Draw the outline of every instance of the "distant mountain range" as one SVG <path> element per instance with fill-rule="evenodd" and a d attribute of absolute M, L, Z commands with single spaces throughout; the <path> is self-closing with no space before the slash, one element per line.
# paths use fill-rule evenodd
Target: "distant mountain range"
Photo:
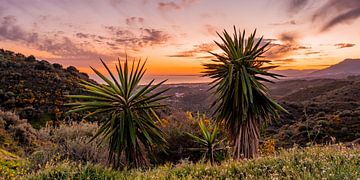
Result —
<path fill-rule="evenodd" d="M 289 79 L 308 78 L 334 78 L 338 79 L 340 78 L 344 78 L 351 75 L 360 75 L 360 59 L 346 59 L 342 61 L 327 68 L 319 70 L 292 70 L 294 69 L 286 70 L 273 70 L 273 72 L 286 76 L 285 79 Z"/>

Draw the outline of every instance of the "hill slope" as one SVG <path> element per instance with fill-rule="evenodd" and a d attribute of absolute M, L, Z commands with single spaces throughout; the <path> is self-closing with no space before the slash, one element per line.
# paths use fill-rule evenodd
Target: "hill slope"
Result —
<path fill-rule="evenodd" d="M 309 76 L 314 77 L 325 77 L 323 76 L 329 77 L 333 77 L 342 78 L 351 75 L 359 75 L 360 73 L 360 59 L 345 59 L 339 63 L 331 66 L 327 68 L 310 73 Z"/>
<path fill-rule="evenodd" d="M 20 117 L 27 119 L 31 122 L 39 122 L 39 120 L 54 120 L 66 118 L 65 117 L 64 113 L 67 109 L 62 105 L 69 100 L 63 96 L 67 94 L 75 94 L 82 93 L 78 83 L 81 80 L 91 81 L 87 75 L 78 71 L 75 67 L 70 66 L 65 69 L 59 64 L 51 64 L 45 60 L 40 61 L 36 60 L 34 56 L 25 57 L 24 55 L 0 49 L 0 108 L 7 110 L 13 110 L 19 113 Z M 72 119 L 79 119 L 74 113 Z"/>

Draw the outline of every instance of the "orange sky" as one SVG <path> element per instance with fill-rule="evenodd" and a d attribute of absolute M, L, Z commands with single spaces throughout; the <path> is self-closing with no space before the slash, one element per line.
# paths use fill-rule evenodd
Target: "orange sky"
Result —
<path fill-rule="evenodd" d="M 201 70 L 201 64 L 210 60 L 206 51 L 217 51 L 212 40 L 219 40 L 215 32 L 224 29 L 231 31 L 233 24 L 249 33 L 256 28 L 259 36 L 263 35 L 266 40 L 272 42 L 270 52 L 267 57 L 280 66 L 279 69 L 318 69 L 323 68 L 347 58 L 359 58 L 360 26 L 360 0 L 325 0 L 321 1 L 311 0 L 260 0 L 256 1 L 236 0 L 223 1 L 211 0 L 111 0 L 100 1 L 94 0 L 54 0 L 50 1 L 42 0 L 2 0 L 0 7 L 0 47 L 28 55 L 33 54 L 38 58 L 60 63 L 66 66 L 72 65 L 89 74 L 89 66 L 100 67 L 99 58 L 103 59 L 112 65 L 119 56 L 122 60 L 127 53 L 129 57 L 148 58 L 148 73 L 157 75 L 198 74 Z"/>

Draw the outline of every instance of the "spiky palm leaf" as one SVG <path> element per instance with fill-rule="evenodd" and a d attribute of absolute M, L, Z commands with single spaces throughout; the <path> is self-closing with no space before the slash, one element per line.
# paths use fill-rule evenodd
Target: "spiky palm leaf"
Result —
<path fill-rule="evenodd" d="M 221 150 L 224 148 L 217 148 L 217 146 L 224 140 L 218 141 L 217 138 L 218 134 L 219 136 L 220 131 L 217 125 L 216 125 L 212 127 L 207 127 L 204 123 L 202 119 L 200 119 L 198 124 L 200 128 L 202 137 L 199 137 L 190 133 L 186 132 L 187 136 L 188 135 L 201 146 L 203 147 L 199 148 L 190 148 L 194 150 L 199 150 L 204 152 L 203 157 L 203 159 L 208 158 L 212 165 L 214 162 L 214 155 L 215 151 Z"/>
<path fill-rule="evenodd" d="M 83 100 L 68 104 L 74 108 L 68 112 L 91 111 L 85 118 L 99 113 L 106 114 L 106 118 L 100 121 L 100 127 L 93 139 L 101 136 L 103 142 L 109 142 L 109 160 L 115 168 L 119 168 L 121 164 L 120 158 L 124 156 L 127 164 L 125 165 L 132 167 L 139 167 L 147 164 L 146 158 L 146 154 L 151 153 L 154 147 L 164 149 L 166 142 L 160 129 L 155 125 L 155 121 L 159 119 L 154 109 L 164 106 L 158 102 L 168 97 L 162 95 L 166 90 L 155 92 L 153 91 L 166 81 L 153 85 L 155 80 L 144 86 L 140 86 L 139 83 L 146 71 L 144 68 L 146 61 L 142 64 L 140 59 L 136 64 L 134 59 L 131 68 L 129 67 L 127 57 L 125 63 L 122 65 L 119 59 L 116 68 L 116 78 L 107 65 L 101 60 L 102 63 L 112 79 L 106 77 L 95 68 L 90 68 L 107 84 L 96 84 L 84 81 L 81 84 L 86 92 L 91 95 L 69 95 L 68 97 Z"/>
<path fill-rule="evenodd" d="M 214 79 L 211 83 L 218 98 L 214 101 L 216 120 L 224 122 L 225 126 L 229 130 L 230 137 L 234 144 L 234 152 L 233 157 L 236 159 L 242 156 L 247 157 L 253 157 L 256 153 L 258 147 L 259 135 L 259 123 L 268 121 L 277 116 L 279 111 L 286 111 L 269 96 L 268 90 L 261 81 L 268 82 L 273 82 L 267 78 L 276 78 L 281 76 L 267 71 L 278 66 L 268 65 L 271 61 L 261 59 L 267 49 L 269 42 L 265 43 L 262 42 L 263 38 L 255 39 L 256 30 L 247 38 L 245 38 L 245 31 L 239 33 L 234 26 L 234 33 L 232 38 L 225 29 L 222 35 L 218 34 L 223 42 L 215 42 L 223 52 L 222 54 L 210 53 L 215 56 L 212 63 L 204 64 L 205 68 L 204 75 Z"/>

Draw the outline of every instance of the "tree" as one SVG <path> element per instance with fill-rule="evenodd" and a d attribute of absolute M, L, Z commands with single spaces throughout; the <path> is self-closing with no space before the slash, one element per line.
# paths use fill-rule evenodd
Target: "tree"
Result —
<path fill-rule="evenodd" d="M 158 87 L 166 81 L 163 81 L 155 85 L 153 80 L 147 85 L 142 86 L 138 85 L 146 70 L 144 68 L 146 62 L 142 63 L 140 59 L 136 64 L 134 59 L 130 70 L 127 59 L 122 67 L 119 59 L 116 66 L 117 76 L 116 78 L 107 65 L 101 59 L 101 61 L 111 78 L 111 80 L 106 77 L 96 69 L 91 67 L 92 69 L 106 84 L 96 84 L 84 81 L 81 84 L 89 95 L 69 95 L 68 97 L 83 100 L 68 104 L 74 108 L 68 112 L 91 111 L 84 118 L 100 113 L 104 114 L 107 116 L 100 121 L 100 128 L 92 140 L 98 137 L 102 137 L 102 142 L 109 142 L 109 162 L 116 168 L 122 167 L 121 158 L 124 157 L 126 165 L 130 167 L 138 167 L 146 165 L 148 162 L 145 154 L 152 154 L 155 147 L 163 150 L 166 146 L 166 142 L 160 129 L 156 126 L 155 121 L 159 119 L 155 111 L 155 109 L 165 106 L 158 102 L 168 97 L 162 95 L 167 89 L 154 92 Z"/>
<path fill-rule="evenodd" d="M 271 61 L 262 59 L 264 54 L 268 49 L 267 48 L 270 42 L 262 43 L 263 37 L 255 39 L 256 30 L 245 40 L 245 31 L 242 33 L 234 28 L 234 33 L 232 38 L 225 29 L 222 35 L 218 34 L 222 41 L 221 43 L 215 41 L 216 45 L 224 52 L 220 54 L 209 52 L 215 57 L 211 63 L 204 64 L 204 75 L 213 79 L 211 89 L 215 89 L 216 99 L 212 105 L 215 109 L 214 114 L 218 122 L 223 122 L 229 134 L 229 138 L 233 144 L 233 158 L 237 159 L 242 157 L 249 158 L 256 156 L 259 143 L 260 134 L 259 129 L 260 123 L 268 122 L 279 115 L 279 111 L 287 112 L 268 95 L 268 90 L 262 82 L 267 82 L 274 83 L 267 78 L 276 78 L 281 76 L 267 71 L 278 66 L 271 65 Z"/>

